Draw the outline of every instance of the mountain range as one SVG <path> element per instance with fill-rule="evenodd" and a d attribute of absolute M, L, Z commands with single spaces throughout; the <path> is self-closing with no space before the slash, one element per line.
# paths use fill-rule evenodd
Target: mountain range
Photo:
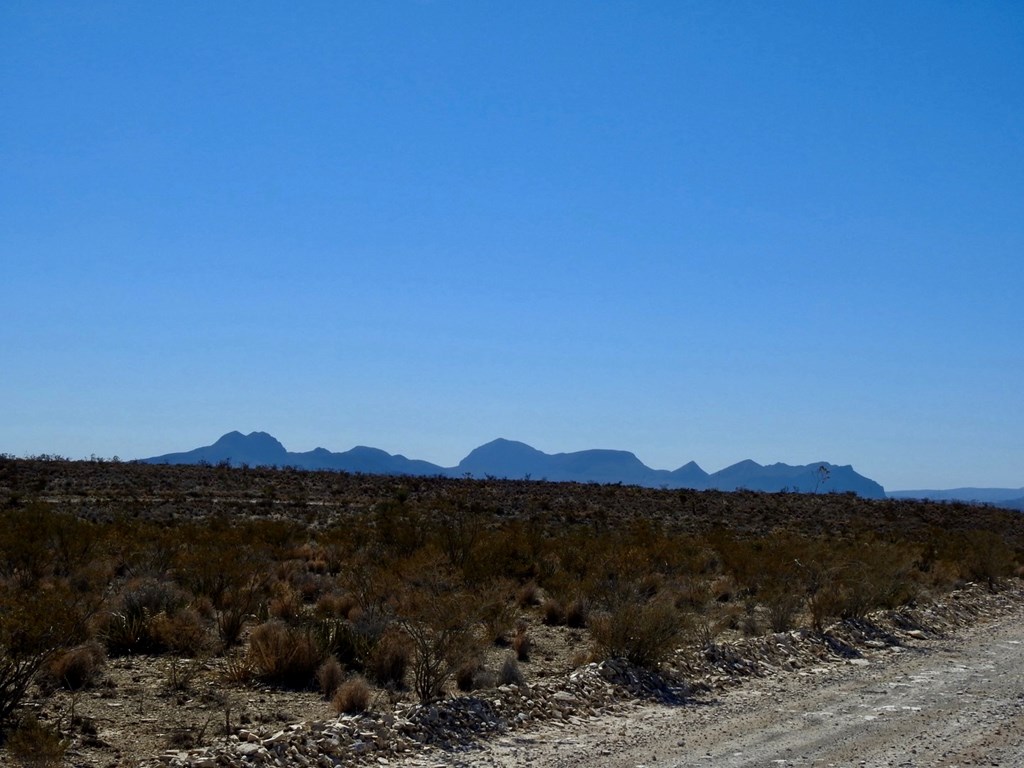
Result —
<path fill-rule="evenodd" d="M 978 504 L 988 504 L 1000 507 L 1024 511 L 1024 488 L 986 488 L 965 487 L 943 490 L 906 490 L 889 492 L 887 495 L 892 498 L 926 499 L 937 501 L 959 501 Z"/>
<path fill-rule="evenodd" d="M 224 435 L 210 446 L 138 460 L 144 463 L 165 464 L 227 463 L 234 466 L 288 466 L 311 470 L 330 470 L 372 474 L 522 479 L 629 484 L 649 487 L 730 490 L 822 492 L 853 492 L 867 498 L 885 498 L 885 491 L 880 484 L 855 472 L 850 465 L 839 466 L 824 462 L 794 466 L 780 463 L 764 466 L 749 459 L 709 474 L 692 461 L 674 470 L 651 469 L 629 451 L 596 449 L 568 453 L 548 454 L 521 442 L 497 439 L 473 450 L 456 466 L 447 468 L 428 462 L 361 445 L 341 453 L 319 448 L 306 452 L 290 452 L 274 437 L 264 432 L 253 432 L 247 435 L 235 431 Z"/>

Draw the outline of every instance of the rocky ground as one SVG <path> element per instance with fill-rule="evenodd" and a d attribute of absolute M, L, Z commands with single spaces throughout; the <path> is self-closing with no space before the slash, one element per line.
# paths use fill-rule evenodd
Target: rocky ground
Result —
<path fill-rule="evenodd" d="M 506 685 L 425 707 L 405 701 L 377 701 L 371 713 L 331 718 L 315 695 L 257 693 L 226 703 L 224 691 L 193 692 L 192 707 L 207 698 L 205 732 L 159 722 L 164 747 L 148 754 L 129 744 L 105 764 L 88 757 L 90 746 L 80 738 L 68 755 L 72 764 L 155 767 L 404 765 L 413 766 L 607 765 L 611 766 L 756 765 L 1024 765 L 1020 725 L 1024 712 L 1024 588 L 1016 584 L 994 595 L 975 586 L 959 591 L 933 605 L 875 615 L 870 620 L 836 625 L 824 636 L 801 630 L 689 650 L 677 655 L 669 675 L 658 677 L 618 662 L 594 663 L 520 687 Z M 95 740 L 109 744 L 153 716 L 142 691 L 137 706 L 103 707 L 102 690 L 76 705 L 96 724 Z M 206 742 L 226 724 L 231 735 L 189 749 L 188 739 Z"/>

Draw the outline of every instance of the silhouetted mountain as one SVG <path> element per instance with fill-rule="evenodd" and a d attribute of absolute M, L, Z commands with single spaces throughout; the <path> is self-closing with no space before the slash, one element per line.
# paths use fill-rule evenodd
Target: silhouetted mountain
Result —
<path fill-rule="evenodd" d="M 740 462 L 710 475 L 692 461 L 672 471 L 648 468 L 632 452 L 596 449 L 567 453 L 547 454 L 521 442 L 498 439 L 472 450 L 456 467 L 448 468 L 363 446 L 339 454 L 320 448 L 301 453 L 288 452 L 281 443 L 267 433 L 255 432 L 245 435 L 231 431 L 211 446 L 140 460 L 146 463 L 190 464 L 227 462 L 233 465 L 282 466 L 375 474 L 463 476 L 627 484 L 651 487 L 733 490 L 743 489 L 773 492 L 784 490 L 807 492 L 854 492 L 867 498 L 884 498 L 885 492 L 881 485 L 856 473 L 850 466 L 838 466 L 823 462 L 802 466 L 792 466 L 779 463 L 764 467 L 750 460 Z"/>
<path fill-rule="evenodd" d="M 943 490 L 909 490 L 893 491 L 886 494 L 891 498 L 926 499 L 936 501 L 957 501 L 971 503 L 989 504 L 1000 507 L 1024 511 L 1024 488 L 990 488 L 965 487 Z"/>
<path fill-rule="evenodd" d="M 319 447 L 309 452 L 288 452 L 280 442 L 264 432 L 253 432 L 246 436 L 236 431 L 225 435 L 212 445 L 181 453 L 173 453 L 141 460 L 145 463 L 164 464 L 228 463 L 234 466 L 245 464 L 256 466 L 292 466 L 305 469 L 356 472 L 371 474 L 421 475 L 428 476 L 446 474 L 445 468 L 423 461 L 411 460 L 401 455 L 391 455 L 380 449 L 358 446 L 346 452 L 335 453 Z"/>
<path fill-rule="evenodd" d="M 801 492 L 841 492 L 852 491 L 866 498 L 885 498 L 885 491 L 880 484 L 856 473 L 850 465 L 839 466 L 824 462 L 794 466 L 780 463 L 764 466 L 750 460 L 746 460 L 709 475 L 709 487 L 721 490 L 733 490 L 742 489 L 771 492 L 785 489 Z"/>
<path fill-rule="evenodd" d="M 671 472 L 650 469 L 631 452 L 610 450 L 589 450 L 571 453 L 546 454 L 523 443 L 499 438 L 474 450 L 451 471 L 457 474 L 470 474 L 477 477 L 489 476 L 519 479 L 529 477 L 554 481 L 599 482 L 620 482 L 639 485 L 660 485 L 670 482 Z"/>

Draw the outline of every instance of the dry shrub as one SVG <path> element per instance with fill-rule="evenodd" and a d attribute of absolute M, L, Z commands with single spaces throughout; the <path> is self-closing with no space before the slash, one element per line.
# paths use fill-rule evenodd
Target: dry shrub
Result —
<path fill-rule="evenodd" d="M 516 657 L 509 653 L 505 658 L 499 671 L 497 680 L 499 685 L 513 685 L 520 686 L 524 683 L 524 678 Z"/>
<path fill-rule="evenodd" d="M 371 695 L 370 686 L 362 676 L 356 676 L 347 680 L 339 686 L 332 700 L 332 708 L 340 714 L 351 714 L 365 711 L 369 706 Z"/>
<path fill-rule="evenodd" d="M 686 623 L 686 629 L 689 637 L 696 646 L 701 649 L 706 649 L 714 646 L 717 635 L 716 625 L 707 614 L 695 614 Z"/>
<path fill-rule="evenodd" d="M 474 690 L 477 676 L 482 669 L 482 663 L 477 659 L 471 659 L 466 661 L 457 668 L 454 675 L 457 687 L 460 691 L 467 692 Z"/>
<path fill-rule="evenodd" d="M 635 600 L 625 600 L 615 605 L 608 611 L 592 617 L 590 624 L 592 638 L 598 655 L 604 658 L 624 658 L 636 665 L 653 669 L 674 650 L 680 639 L 683 627 L 680 615 L 672 604 L 664 600 L 658 600 L 642 603 Z"/>
<path fill-rule="evenodd" d="M 104 649 L 95 641 L 65 651 L 54 656 L 47 663 L 44 670 L 44 679 L 61 688 L 74 691 L 80 690 L 94 683 L 105 658 Z"/>
<path fill-rule="evenodd" d="M 700 577 L 688 577 L 683 579 L 676 593 L 676 606 L 682 609 L 703 610 L 710 599 L 710 590 L 707 581 Z"/>
<path fill-rule="evenodd" d="M 519 607 L 513 599 L 511 588 L 507 583 L 502 583 L 488 591 L 484 596 L 481 605 L 480 613 L 486 635 L 486 639 L 496 645 L 503 646 L 509 644 L 508 636 L 518 619 Z"/>
<path fill-rule="evenodd" d="M 664 580 L 661 574 L 656 572 L 653 572 L 642 575 L 637 585 L 638 592 L 641 598 L 646 599 L 651 599 L 661 590 Z"/>
<path fill-rule="evenodd" d="M 350 593 L 340 594 L 334 592 L 321 595 L 316 602 L 313 613 L 320 618 L 345 618 L 352 619 L 351 613 L 358 605 L 356 599 Z"/>
<path fill-rule="evenodd" d="M 709 588 L 710 593 L 718 603 L 730 602 L 734 597 L 736 593 L 736 586 L 734 580 L 727 576 L 716 578 Z"/>
<path fill-rule="evenodd" d="M 379 685 L 400 688 L 404 686 L 405 677 L 412 658 L 412 651 L 407 637 L 396 631 L 389 631 L 382 636 L 373 648 L 366 661 L 365 668 L 366 673 Z"/>
<path fill-rule="evenodd" d="M 57 768 L 63 764 L 65 751 L 69 745 L 68 741 L 61 738 L 56 729 L 44 725 L 33 714 L 21 718 L 16 729 L 11 733 L 6 742 L 8 754 L 16 764 L 25 768 Z"/>
<path fill-rule="evenodd" d="M 517 631 L 512 641 L 512 647 L 519 661 L 528 661 L 533 644 L 526 627 L 524 623 L 518 626 Z"/>
<path fill-rule="evenodd" d="M 565 624 L 570 627 L 580 629 L 585 628 L 588 623 L 590 608 L 589 601 L 584 598 L 576 598 L 568 605 L 565 615 Z"/>
<path fill-rule="evenodd" d="M 317 669 L 323 659 L 323 655 L 308 631 L 288 627 L 278 621 L 270 621 L 255 627 L 250 638 L 247 657 L 256 677 L 268 683 L 291 689 L 304 689 L 310 687 Z"/>
<path fill-rule="evenodd" d="M 150 630 L 155 646 L 172 651 L 180 655 L 192 657 L 200 655 L 210 649 L 211 639 L 197 611 L 190 609 L 185 609 L 171 616 L 159 614 L 152 619 Z"/>
<path fill-rule="evenodd" d="M 167 581 L 151 579 L 138 579 L 129 583 L 121 594 L 119 612 L 132 616 L 137 616 L 145 614 L 152 616 L 160 613 L 173 614 L 186 605 L 190 596 L 172 583 Z"/>
<path fill-rule="evenodd" d="M 309 626 L 313 636 L 324 656 L 334 656 L 344 667 L 359 670 L 364 669 L 375 646 L 379 641 L 385 630 L 383 621 L 372 621 L 364 616 L 356 623 L 340 618 L 325 618 L 314 621 Z"/>
<path fill-rule="evenodd" d="M 1012 574 L 1014 566 L 1014 555 L 1012 550 L 1001 537 L 990 531 L 977 530 L 968 532 L 963 543 L 963 553 L 961 557 L 965 576 L 973 580 L 984 583 L 990 591 L 997 591 L 1001 579 Z"/>
<path fill-rule="evenodd" d="M 565 610 L 560 601 L 553 598 L 547 598 L 542 605 L 542 614 L 544 623 L 553 626 L 562 625 L 565 621 Z"/>
<path fill-rule="evenodd" d="M 269 601 L 268 612 L 271 617 L 287 622 L 291 622 L 297 619 L 302 611 L 302 599 L 291 587 L 283 582 L 279 582 L 275 587 L 275 596 Z"/>
<path fill-rule="evenodd" d="M 794 627 L 796 618 L 803 604 L 802 596 L 784 588 L 778 588 L 768 592 L 764 596 L 764 604 L 769 625 L 772 631 L 777 633 L 786 632 Z"/>
<path fill-rule="evenodd" d="M 540 598 L 540 591 L 538 586 L 535 581 L 530 581 L 521 587 L 516 594 L 516 601 L 519 606 L 524 608 L 532 606 L 538 603 Z"/>
<path fill-rule="evenodd" d="M 421 703 L 429 703 L 442 697 L 446 683 L 457 668 L 467 659 L 477 654 L 480 645 L 476 630 L 479 620 L 476 599 L 461 587 L 457 573 L 445 567 L 435 565 L 431 559 L 415 564 L 415 576 L 406 576 L 409 585 L 402 596 L 399 609 L 398 624 L 409 639 L 412 650 L 412 678 L 413 688 Z"/>
<path fill-rule="evenodd" d="M 745 637 L 753 637 L 761 635 L 763 632 L 762 622 L 753 605 L 748 605 L 742 615 L 738 619 L 738 627 Z"/>
<path fill-rule="evenodd" d="M 246 685 L 252 682 L 254 675 L 254 670 L 247 656 L 236 652 L 226 656 L 225 659 L 223 678 L 226 682 L 239 685 Z"/>
<path fill-rule="evenodd" d="M 847 604 L 845 596 L 840 585 L 834 580 L 830 580 L 817 587 L 807 596 L 807 608 L 813 630 L 819 633 L 823 633 L 829 621 L 839 617 Z"/>
<path fill-rule="evenodd" d="M 331 699 L 344 680 L 344 672 L 340 663 L 332 656 L 321 664 L 316 673 L 316 677 L 319 688 L 325 699 Z"/>

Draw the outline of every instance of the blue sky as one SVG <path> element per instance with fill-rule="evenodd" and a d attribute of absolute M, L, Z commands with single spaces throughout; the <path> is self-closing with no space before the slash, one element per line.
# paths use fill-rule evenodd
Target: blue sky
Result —
<path fill-rule="evenodd" d="M 692 459 L 711 472 L 740 460 L 847 463 L 889 488 L 1024 485 L 1024 6 L 1013 2 L 392 2 L 46 3 L 9 0 L 0 7 L 0 452 L 141 457 L 206 445 L 228 430 L 268 430 L 293 451 L 366 444 L 451 466 L 477 445 L 502 435 L 550 452 L 602 447 L 631 450 L 650 466 L 672 469 Z"/>

